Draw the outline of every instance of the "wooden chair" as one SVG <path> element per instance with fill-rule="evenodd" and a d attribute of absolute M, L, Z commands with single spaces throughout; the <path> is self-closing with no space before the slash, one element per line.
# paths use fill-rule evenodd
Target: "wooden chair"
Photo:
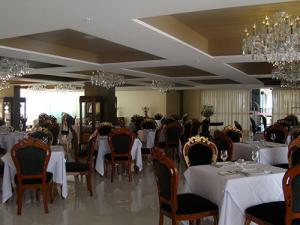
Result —
<path fill-rule="evenodd" d="M 29 139 L 24 139 L 19 142 L 12 147 L 11 154 L 17 172 L 15 176 L 16 189 L 17 193 L 17 206 L 18 204 L 17 214 L 20 216 L 23 202 L 23 194 L 26 189 L 32 189 L 41 190 L 43 195 L 44 209 L 45 213 L 49 213 L 48 206 L 48 192 L 50 195 L 50 202 L 52 202 L 52 191 L 53 185 L 52 180 L 53 174 L 46 171 L 51 154 L 49 146 L 38 139 L 28 138 Z"/>
<path fill-rule="evenodd" d="M 87 161 L 82 163 L 83 162 L 66 162 L 66 169 L 67 175 L 73 175 L 74 177 L 79 176 L 86 176 L 87 187 L 89 192 L 90 192 L 90 196 L 93 196 L 92 183 L 93 164 L 94 160 L 95 140 L 96 142 L 97 135 L 91 135 L 91 136 L 88 143 L 88 154 Z"/>
<path fill-rule="evenodd" d="M 242 133 L 242 130 L 243 132 L 241 124 L 237 121 L 234 121 L 234 124 L 235 128 L 239 129 Z"/>
<path fill-rule="evenodd" d="M 299 137 L 300 135 L 300 129 L 296 129 L 298 130 L 293 131 L 291 135 L 291 142 L 295 139 Z"/>
<path fill-rule="evenodd" d="M 217 148 L 215 144 L 207 139 L 206 137 L 199 136 L 195 136 L 190 138 L 188 142 L 184 145 L 183 152 L 183 154 L 187 167 L 198 165 L 202 165 L 209 164 L 216 162 L 218 154 Z"/>
<path fill-rule="evenodd" d="M 112 132 L 108 137 L 108 141 L 111 152 L 112 153 L 105 154 L 104 159 L 105 157 L 105 167 L 106 169 L 108 164 L 111 164 L 111 182 L 113 182 L 113 180 L 115 172 L 116 165 L 119 164 L 123 163 L 127 164 L 127 169 L 130 183 L 132 179 L 131 165 L 132 161 L 131 151 L 135 138 L 135 134 L 128 129 L 126 128 L 119 128 Z"/>
<path fill-rule="evenodd" d="M 220 132 L 215 132 L 213 139 L 213 143 L 216 145 L 218 152 L 218 156 L 217 161 L 221 161 L 220 157 L 221 151 L 222 150 L 227 150 L 228 156 L 227 160 L 230 161 L 232 161 L 233 149 L 233 143 L 231 139 L 226 135 L 222 132 L 218 131 Z"/>
<path fill-rule="evenodd" d="M 286 141 L 288 133 L 288 129 L 278 124 L 275 124 L 267 128 L 264 132 L 264 136 L 265 140 L 271 142 L 282 143 L 282 144 L 286 143 Z M 274 142 L 271 138 L 272 134 L 275 134 L 275 139 Z"/>
<path fill-rule="evenodd" d="M 232 142 L 236 143 L 240 142 L 243 137 L 243 136 L 242 132 L 238 129 L 234 127 L 230 126 L 226 126 L 223 131 L 225 135 L 227 135 L 232 141 Z"/>
<path fill-rule="evenodd" d="M 300 186 L 300 164 L 291 168 L 285 173 L 282 184 L 283 188 L 284 196 L 285 201 L 282 201 L 265 203 L 250 207 L 246 209 L 245 216 L 246 216 L 245 225 L 250 225 L 251 221 L 259 225 L 295 225 L 300 224 L 300 194 L 299 190 Z"/>
<path fill-rule="evenodd" d="M 53 141 L 53 137 L 52 133 L 48 130 L 44 128 L 41 130 L 35 131 L 31 133 L 28 134 L 28 136 L 32 138 L 41 140 L 41 141 L 50 146 L 52 145 Z"/>
<path fill-rule="evenodd" d="M 182 129 L 181 125 L 177 122 L 174 122 L 169 124 L 164 128 L 165 142 L 166 140 L 165 148 L 166 154 L 173 159 L 175 159 L 177 156 L 178 161 L 180 160 L 179 155 L 179 151 L 181 151 L 180 146 L 180 140 L 182 133 Z"/>
<path fill-rule="evenodd" d="M 178 171 L 173 161 L 163 154 L 159 148 L 153 148 L 153 164 L 156 180 L 158 190 L 160 211 L 159 221 L 159 225 L 163 225 L 164 219 L 164 215 L 172 219 L 172 225 L 178 225 L 179 221 L 186 220 L 190 221 L 191 225 L 195 219 L 198 223 L 201 218 L 212 216 L 214 219 L 214 224 L 216 225 L 218 220 L 218 206 L 206 199 L 200 196 L 191 193 L 177 194 L 179 176 Z"/>

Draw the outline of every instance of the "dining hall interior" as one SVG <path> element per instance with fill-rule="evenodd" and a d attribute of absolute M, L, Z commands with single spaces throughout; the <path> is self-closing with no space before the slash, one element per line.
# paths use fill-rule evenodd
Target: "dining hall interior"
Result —
<path fill-rule="evenodd" d="M 177 225 L 181 224 L 222 225 L 296 225 L 300 223 L 300 97 L 300 0 L 229 0 L 225 1 L 213 0 L 132 1 L 76 0 L 29 1 L 0 0 L 0 213 L 0 224 L 7 225 L 25 224 L 48 225 L 114 224 Z"/>

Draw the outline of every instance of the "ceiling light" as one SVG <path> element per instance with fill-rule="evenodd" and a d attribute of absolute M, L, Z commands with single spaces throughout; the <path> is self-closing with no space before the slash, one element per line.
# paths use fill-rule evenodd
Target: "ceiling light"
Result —
<path fill-rule="evenodd" d="M 107 89 L 109 89 L 113 87 L 121 86 L 125 84 L 125 81 L 124 76 L 119 75 L 111 72 L 106 72 L 103 70 L 97 70 L 91 77 L 91 84 L 97 86 L 104 87 Z"/>
<path fill-rule="evenodd" d="M 175 86 L 175 83 L 174 83 L 170 81 L 164 80 L 153 80 L 151 85 L 152 89 L 158 90 L 162 92 L 167 92 L 171 90 L 174 90 Z"/>
<path fill-rule="evenodd" d="M 81 90 L 83 89 L 83 85 L 70 84 L 60 83 L 62 84 L 58 84 L 53 88 L 57 91 L 63 91 L 61 92 L 68 91 L 74 91 Z"/>
<path fill-rule="evenodd" d="M 2 81 L 6 81 L 17 77 L 21 77 L 24 75 L 29 73 L 30 71 L 30 69 L 28 64 L 26 61 L 18 60 L 11 58 L 4 57 L 0 59 L 0 80 Z"/>
<path fill-rule="evenodd" d="M 47 85 L 43 84 L 35 84 L 28 86 L 28 90 L 35 91 L 45 91 L 47 89 Z"/>

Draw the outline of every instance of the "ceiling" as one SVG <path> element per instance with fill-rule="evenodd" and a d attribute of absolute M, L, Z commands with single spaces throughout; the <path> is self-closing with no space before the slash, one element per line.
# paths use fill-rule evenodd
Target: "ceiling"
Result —
<path fill-rule="evenodd" d="M 10 0 L 2 0 L 0 4 L 0 57 L 10 57 L 27 60 L 32 70 L 29 74 L 10 83 L 20 85 L 27 85 L 32 82 L 52 84 L 64 82 L 73 83 L 83 83 L 89 81 L 92 74 L 98 70 L 103 70 L 121 74 L 126 78 L 126 85 L 117 90 L 140 90 L 149 89 L 152 79 L 159 79 L 170 80 L 176 83 L 176 89 L 180 90 L 191 89 L 248 88 L 273 87 L 279 86 L 279 81 L 271 79 L 272 67 L 267 63 L 253 61 L 250 56 L 241 56 L 241 46 L 245 27 L 250 27 L 254 23 L 258 23 L 267 15 L 271 15 L 278 11 L 285 11 L 294 15 L 300 15 L 300 1 L 258 0 L 245 0 L 241 1 L 231 0 L 224 1 L 214 0 L 171 0 L 164 1 L 154 0 L 150 1 L 142 0 L 122 1 L 88 0 L 84 1 L 76 0 L 58 0 L 46 1 L 30 0 L 26 1 Z"/>

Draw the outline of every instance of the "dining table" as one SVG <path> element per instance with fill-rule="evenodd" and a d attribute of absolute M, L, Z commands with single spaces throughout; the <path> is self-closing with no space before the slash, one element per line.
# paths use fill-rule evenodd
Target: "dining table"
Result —
<path fill-rule="evenodd" d="M 107 136 L 98 136 L 96 142 L 96 147 L 98 151 L 97 157 L 96 160 L 95 168 L 98 173 L 103 176 L 104 174 L 104 158 L 105 154 L 110 153 L 111 153 L 111 149 L 110 149 Z M 131 151 L 132 160 L 134 160 L 136 166 L 138 167 L 139 171 L 142 171 L 143 167 L 142 156 L 141 150 L 142 146 L 142 142 L 137 138 L 135 138 Z"/>
<path fill-rule="evenodd" d="M 21 132 L 17 131 L 13 132 L 2 132 L 4 131 L 0 132 L 0 147 L 6 150 L 6 151 L 10 151 L 10 150 L 14 144 L 18 143 L 20 139 L 21 140 L 24 139 L 27 135 L 26 136 L 26 132 Z"/>
<path fill-rule="evenodd" d="M 63 146 L 59 145 L 53 145 L 49 148 L 51 148 L 51 154 L 47 169 L 47 171 L 52 173 L 53 175 L 53 180 L 56 184 L 60 184 L 62 186 L 61 193 L 62 197 L 65 198 L 68 196 L 67 180 L 66 175 L 65 158 L 65 154 Z M 2 203 L 4 203 L 9 199 L 12 197 L 13 192 L 12 187 L 14 187 L 15 186 L 14 177 L 16 173 L 16 169 L 11 156 L 10 149 L 9 150 L 1 159 L 4 163 L 4 172 L 2 186 Z"/>
<path fill-rule="evenodd" d="M 254 142 L 238 143 L 233 143 L 233 151 L 232 160 L 244 159 L 245 160 L 252 160 L 251 155 L 252 155 L 252 151 L 259 150 L 258 161 L 263 164 L 273 165 L 280 164 L 284 164 L 288 163 L 288 146 L 287 144 L 283 144 L 271 142 L 260 141 L 252 141 Z"/>
<path fill-rule="evenodd" d="M 235 163 L 227 162 L 223 164 L 193 166 L 188 168 L 184 173 L 185 182 L 184 183 L 183 192 L 197 194 L 209 200 L 218 205 L 219 211 L 219 225 L 243 225 L 245 221 L 245 211 L 248 207 L 259 204 L 268 202 L 284 200 L 282 185 L 282 180 L 285 173 L 285 169 L 262 164 L 258 164 L 251 162 Z"/>

